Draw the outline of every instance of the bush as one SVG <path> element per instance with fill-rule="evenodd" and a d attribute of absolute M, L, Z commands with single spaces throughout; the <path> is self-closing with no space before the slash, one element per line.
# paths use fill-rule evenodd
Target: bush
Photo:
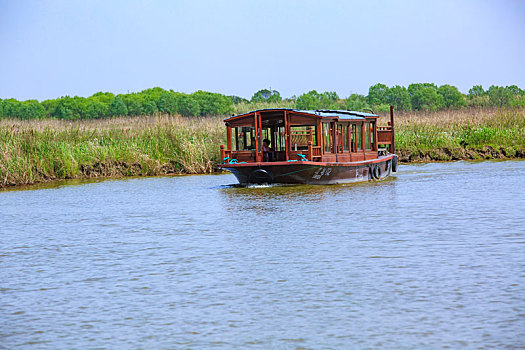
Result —
<path fill-rule="evenodd" d="M 256 92 L 252 97 L 250 101 L 250 102 L 254 103 L 263 102 L 273 103 L 274 102 L 278 102 L 282 101 L 282 99 L 279 92 L 275 90 L 273 90 L 264 89 Z"/>
<path fill-rule="evenodd" d="M 124 116 L 128 115 L 128 111 L 127 108 L 120 95 L 117 95 L 113 100 L 110 106 L 109 107 L 108 114 L 111 116 Z"/>
<path fill-rule="evenodd" d="M 338 99 L 338 95 L 334 92 L 330 92 L 318 93 L 315 89 L 309 92 L 298 97 L 296 101 L 296 108 L 305 110 L 326 109 L 335 108 L 336 103 L 335 103 Z"/>

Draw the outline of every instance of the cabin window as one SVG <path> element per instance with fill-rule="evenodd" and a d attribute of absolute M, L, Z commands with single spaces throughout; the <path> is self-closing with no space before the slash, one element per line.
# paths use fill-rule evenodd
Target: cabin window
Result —
<path fill-rule="evenodd" d="M 373 135 L 373 123 L 367 122 L 365 124 L 365 146 L 366 150 L 370 150 L 372 149 L 371 144 L 372 146 L 372 136 L 370 135 Z"/>
<path fill-rule="evenodd" d="M 327 123 L 323 123 L 323 133 L 324 145 L 324 149 L 325 153 L 330 153 L 332 152 L 331 147 L 331 139 L 332 131 L 331 124 Z"/>
<path fill-rule="evenodd" d="M 315 130 L 313 126 L 290 126 L 290 136 L 291 150 L 308 150 L 308 142 L 312 140 L 312 145 L 316 145 Z"/>
<path fill-rule="evenodd" d="M 279 127 L 275 127 L 273 133 L 273 137 L 269 140 L 271 140 L 271 149 L 272 147 L 274 151 L 285 151 L 286 147 L 285 132 L 285 130 L 284 126 L 277 126 Z"/>
<path fill-rule="evenodd" d="M 349 149 L 349 131 L 349 126 L 348 124 L 338 125 L 338 147 L 344 151 L 348 151 Z"/>
<path fill-rule="evenodd" d="M 353 126 L 355 130 L 355 137 L 356 151 L 358 151 L 362 150 L 362 131 L 361 124 L 355 124 L 357 125 L 353 125 Z"/>
<path fill-rule="evenodd" d="M 234 137 L 235 137 L 233 146 L 235 151 L 251 150 L 255 148 L 255 132 L 253 127 L 237 127 L 233 128 L 234 132 Z"/>

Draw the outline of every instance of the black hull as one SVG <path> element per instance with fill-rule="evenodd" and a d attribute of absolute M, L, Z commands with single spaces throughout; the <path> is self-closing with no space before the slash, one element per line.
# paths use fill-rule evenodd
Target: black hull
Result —
<path fill-rule="evenodd" d="M 372 180 L 380 180 L 389 176 L 391 172 L 396 170 L 397 162 L 397 156 L 393 155 L 388 155 L 372 160 L 358 162 L 344 163 L 326 163 L 305 161 L 289 162 L 275 162 L 235 164 L 225 164 L 219 165 L 219 168 L 227 170 L 233 173 L 236 177 L 240 184 L 282 183 L 287 184 L 312 184 L 319 185 L 340 184 L 358 182 L 364 182 Z"/>

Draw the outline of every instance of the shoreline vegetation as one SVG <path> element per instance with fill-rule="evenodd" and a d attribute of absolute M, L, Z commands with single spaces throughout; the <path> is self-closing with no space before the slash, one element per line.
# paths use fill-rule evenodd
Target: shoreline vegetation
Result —
<path fill-rule="evenodd" d="M 216 172 L 219 160 L 219 144 L 226 144 L 223 117 L 189 117 L 157 113 L 150 116 L 120 117 L 100 119 L 74 120 L 40 119 L 34 120 L 0 119 L 0 188 L 41 183 L 54 180 L 180 174 L 200 174 Z M 396 147 L 401 162 L 409 162 L 525 158 L 525 107 L 507 108 L 486 107 L 433 111 L 400 111 L 395 113 Z M 388 122 L 387 113 L 380 113 L 380 125 Z"/>

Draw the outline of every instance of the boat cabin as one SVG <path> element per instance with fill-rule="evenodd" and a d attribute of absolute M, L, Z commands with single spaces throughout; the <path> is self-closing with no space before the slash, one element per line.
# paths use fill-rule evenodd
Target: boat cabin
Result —
<path fill-rule="evenodd" d="M 369 113 L 332 110 L 319 110 L 311 111 L 291 109 L 264 109 L 235 116 L 225 119 L 227 130 L 227 147 L 221 146 L 221 159 L 234 159 L 239 162 L 253 163 L 268 162 L 297 161 L 306 160 L 316 162 L 352 162 L 376 159 L 381 152 L 386 152 L 386 146 L 390 153 L 394 153 L 393 113 L 391 109 L 391 120 L 387 127 L 379 127 L 377 123 L 378 115 Z"/>

